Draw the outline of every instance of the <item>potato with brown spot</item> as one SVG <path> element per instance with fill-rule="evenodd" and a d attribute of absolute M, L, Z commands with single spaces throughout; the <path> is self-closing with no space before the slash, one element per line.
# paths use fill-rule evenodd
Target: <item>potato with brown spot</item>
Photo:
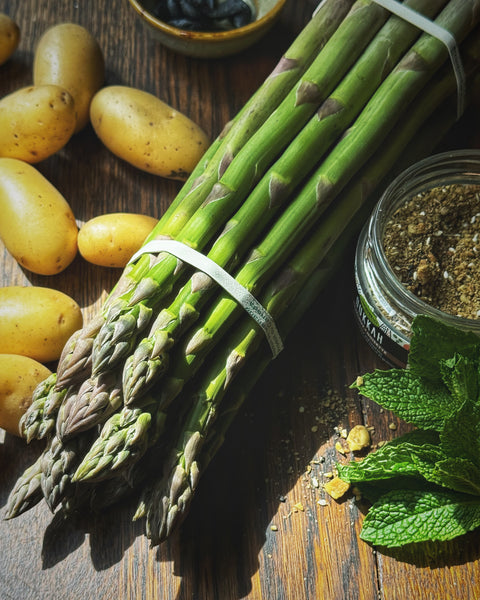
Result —
<path fill-rule="evenodd" d="M 77 253 L 77 242 L 78 230 L 72 209 L 64 197 L 35 167 L 23 161 L 12 158 L 0 158 L 0 236 L 7 249 L 20 265 L 32 272 L 42 275 L 54 275 L 65 269 L 73 260 Z"/>
<path fill-rule="evenodd" d="M 77 116 L 75 132 L 79 131 L 85 127 L 89 120 L 89 112 L 91 100 L 104 83 L 105 69 L 103 53 L 97 41 L 87 29 L 75 23 L 59 23 L 47 29 L 38 42 L 35 52 L 33 70 L 33 81 L 35 85 L 53 84 L 66 89 L 74 99 Z"/>
<path fill-rule="evenodd" d="M 136 167 L 152 174 L 175 180 L 185 180 L 203 155 L 209 145 L 208 136 L 200 127 L 185 115 L 163 102 L 157 97 L 145 91 L 125 86 L 108 86 L 100 90 L 93 98 L 90 109 L 91 123 L 99 138 L 112 153 Z"/>
<path fill-rule="evenodd" d="M 6 286 L 0 288 L 0 354 L 18 354 L 29 357 L 44 363 L 58 360 L 65 345 L 72 334 L 82 327 L 83 321 L 81 309 L 75 300 L 59 290 L 37 286 Z"/>
<path fill-rule="evenodd" d="M 20 29 L 18 25 L 14 20 L 4 13 L 0 13 L 0 65 L 4 64 L 13 54 L 19 45 L 20 39 Z"/>
<path fill-rule="evenodd" d="M 45 380 L 52 373 L 47 367 L 31 358 L 14 354 L 0 354 L 0 427 L 9 433 L 20 437 L 19 424 L 21 418 L 31 404 L 33 393 L 38 384 Z"/>
<path fill-rule="evenodd" d="M 64 89 L 55 85 L 45 85 L 43 86 L 28 86 L 15 91 L 0 100 L 0 157 L 7 157 L 19 159 L 32 164 L 37 163 L 56 153 L 68 143 L 75 129 L 77 119 L 74 100 L 72 96 Z"/>

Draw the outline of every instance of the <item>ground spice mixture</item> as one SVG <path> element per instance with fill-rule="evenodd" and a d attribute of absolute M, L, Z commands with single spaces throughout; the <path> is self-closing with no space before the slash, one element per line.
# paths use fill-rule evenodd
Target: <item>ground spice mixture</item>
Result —
<path fill-rule="evenodd" d="M 402 284 L 415 295 L 430 305 L 446 313 L 469 319 L 480 319 L 480 184 L 450 184 L 443 187 L 436 187 L 413 197 L 400 207 L 387 223 L 384 239 L 384 249 L 388 262 Z"/>

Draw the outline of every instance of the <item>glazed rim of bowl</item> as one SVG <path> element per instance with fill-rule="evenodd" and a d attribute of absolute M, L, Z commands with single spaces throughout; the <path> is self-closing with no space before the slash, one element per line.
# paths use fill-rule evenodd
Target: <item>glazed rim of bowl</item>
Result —
<path fill-rule="evenodd" d="M 194 31 L 181 29 L 170 25 L 153 16 L 142 4 L 140 0 L 128 0 L 137 13 L 147 21 L 149 25 L 162 31 L 165 33 L 175 37 L 182 37 L 199 41 L 218 41 L 227 40 L 233 37 L 241 37 L 257 30 L 274 18 L 279 13 L 286 1 L 287 0 L 279 0 L 266 14 L 259 18 L 244 26 L 223 31 Z"/>

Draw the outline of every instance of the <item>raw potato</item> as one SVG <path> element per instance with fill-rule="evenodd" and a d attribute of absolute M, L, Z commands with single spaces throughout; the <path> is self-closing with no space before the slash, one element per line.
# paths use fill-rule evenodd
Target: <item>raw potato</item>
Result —
<path fill-rule="evenodd" d="M 74 132 L 77 120 L 74 99 L 64 88 L 53 85 L 31 86 L 20 89 L 4 97 L 0 101 L 0 157 L 7 157 L 16 158 L 29 163 L 37 163 L 52 155 L 66 145 Z"/>
<path fill-rule="evenodd" d="M 36 286 L 8 286 L 0 288 L 0 353 L 20 354 L 44 363 L 58 360 L 64 346 L 72 334 L 82 327 L 83 321 L 81 310 L 78 304 L 69 296 L 57 290 L 49 288 Z"/>
<path fill-rule="evenodd" d="M 35 167 L 17 159 L 0 157 L 0 235 L 7 249 L 21 266 L 35 273 L 43 275 L 53 275 L 62 271 L 72 262 L 76 255 L 78 230 L 72 210 L 63 196 Z"/>
<path fill-rule="evenodd" d="M 20 40 L 20 30 L 18 25 L 7 15 L 3 13 L 0 13 L 0 65 L 4 64 L 12 55 L 17 48 Z"/>
<path fill-rule="evenodd" d="M 93 98 L 90 109 L 91 122 L 99 138 L 111 152 L 136 167 L 153 174 L 176 180 L 185 180 L 203 155 L 209 144 L 208 136 L 197 124 L 150 93 L 126 86 L 109 86 L 100 90 Z"/>
<path fill-rule="evenodd" d="M 19 421 L 30 405 L 32 400 L 32 395 L 37 385 L 46 379 L 52 373 L 47 367 L 29 357 L 13 354 L 0 354 L 0 427 L 11 434 L 21 437 L 19 429 Z"/>
<path fill-rule="evenodd" d="M 146 215 L 130 213 L 110 213 L 95 217 L 85 223 L 80 229 L 78 235 L 78 249 L 84 259 L 96 265 L 108 267 L 125 267 L 132 256 L 143 244 L 146 238 L 157 224 L 158 220 Z"/>
<path fill-rule="evenodd" d="M 74 97 L 77 114 L 76 133 L 84 128 L 89 120 L 89 110 L 91 99 L 104 83 L 105 69 L 103 53 L 98 43 L 88 30 L 78 24 L 70 23 L 61 23 L 51 27 L 43 34 L 38 43 L 35 52 L 33 68 L 33 80 L 35 85 L 55 84 L 65 89 Z"/>

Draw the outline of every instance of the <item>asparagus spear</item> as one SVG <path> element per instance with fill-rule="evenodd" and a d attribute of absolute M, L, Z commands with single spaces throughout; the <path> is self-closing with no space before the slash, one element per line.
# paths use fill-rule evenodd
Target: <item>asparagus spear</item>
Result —
<path fill-rule="evenodd" d="M 199 207 L 228 162 L 258 129 L 279 104 L 320 52 L 352 6 L 354 0 L 326 0 L 289 47 L 268 77 L 211 145 L 160 220 L 147 240 L 164 237 L 175 237 Z M 92 344 L 98 333 L 98 328 L 104 317 L 100 317 L 91 327 L 87 326 L 72 341 L 68 350 L 58 364 L 58 385 L 65 385 L 82 376 L 86 368 L 91 370 L 91 354 Z M 139 287 L 137 298 L 149 291 L 144 289 L 150 282 L 147 273 L 159 258 L 146 254 L 133 263 L 127 266 L 105 303 L 104 310 L 125 294 L 132 294 Z M 205 191 L 205 196 L 199 194 L 200 185 Z"/>
<path fill-rule="evenodd" d="M 58 393 L 55 387 L 57 378 L 56 373 L 52 373 L 51 375 L 37 385 L 32 395 L 32 400 L 30 405 L 20 419 L 19 428 L 20 434 L 25 438 L 28 444 L 33 439 L 42 439 L 55 426 L 56 410 L 56 406 L 61 400 L 63 393 Z"/>
<path fill-rule="evenodd" d="M 138 460 L 144 455 L 149 445 L 153 445 L 163 430 L 166 418 L 165 413 L 156 409 L 156 403 L 149 397 L 144 408 L 137 407 L 132 410 L 127 408 L 122 409 L 119 413 L 115 413 L 107 422 L 100 435 L 94 442 L 90 449 L 84 456 L 82 461 L 78 466 L 72 479 L 73 482 L 98 480 L 114 476 L 121 470 L 125 469 Z"/>
<path fill-rule="evenodd" d="M 202 250 L 236 209 L 271 162 L 314 113 L 319 104 L 342 78 L 373 34 L 387 17 L 388 12 L 370 0 L 358 0 L 353 9 L 345 18 L 296 85 L 256 132 L 245 143 L 230 163 L 219 181 L 216 173 L 213 187 L 209 184 L 205 195 L 204 179 L 202 185 L 196 185 L 185 199 L 199 207 L 175 237 L 186 244 Z M 153 308 L 172 291 L 173 285 L 182 272 L 181 263 L 173 255 L 165 254 L 143 277 L 138 286 L 117 298 L 107 309 L 106 321 L 95 339 L 92 356 L 94 374 L 112 367 L 116 361 L 128 355 L 145 320 L 139 321 L 139 315 L 150 315 Z"/>
<path fill-rule="evenodd" d="M 401 56 L 419 34 L 415 27 L 396 17 L 391 17 L 359 58 L 350 71 L 282 155 L 270 168 L 233 217 L 228 221 L 224 230 L 216 240 L 208 255 L 215 263 L 228 270 L 232 268 L 250 239 L 255 239 L 291 195 L 293 191 L 342 132 L 348 127 L 381 82 L 387 75 Z M 123 387 L 126 404 L 132 403 L 167 370 L 164 364 L 168 359 L 168 352 L 179 336 L 198 317 L 200 309 L 209 299 L 215 288 L 209 278 L 196 272 L 179 292 L 170 306 L 164 309 L 157 318 L 148 337 L 140 341 L 134 353 L 128 358 L 124 370 Z M 414 0 L 408 5 L 427 16 L 435 14 L 446 2 Z M 237 189 L 243 173 L 238 169 L 232 172 L 228 170 L 220 181 L 233 190 Z M 265 153 L 261 146 L 255 150 L 261 155 Z M 252 156 L 252 150 L 247 144 L 246 151 Z M 301 153 L 302 160 L 297 159 Z"/>
<path fill-rule="evenodd" d="M 25 512 L 37 504 L 43 499 L 43 495 L 41 487 L 42 465 L 42 456 L 40 455 L 34 463 L 25 470 L 21 477 L 19 477 L 9 495 L 7 502 L 5 519 L 11 519 Z"/>
<path fill-rule="evenodd" d="M 120 379 L 115 372 L 102 374 L 95 379 L 89 378 L 81 385 L 77 393 L 69 397 L 62 405 L 56 418 L 57 434 L 63 441 L 81 432 L 89 429 L 98 423 L 100 419 L 105 420 L 119 408 L 123 402 Z M 74 410 L 72 407 L 80 407 Z"/>
<path fill-rule="evenodd" d="M 52 511 L 69 497 L 76 494 L 76 487 L 72 478 L 76 468 L 83 456 L 87 448 L 91 446 L 93 439 L 93 432 L 88 432 L 65 442 L 55 435 L 51 437 L 47 446 L 41 455 L 41 467 L 42 471 L 40 481 L 42 493 L 45 500 L 51 511 Z"/>

